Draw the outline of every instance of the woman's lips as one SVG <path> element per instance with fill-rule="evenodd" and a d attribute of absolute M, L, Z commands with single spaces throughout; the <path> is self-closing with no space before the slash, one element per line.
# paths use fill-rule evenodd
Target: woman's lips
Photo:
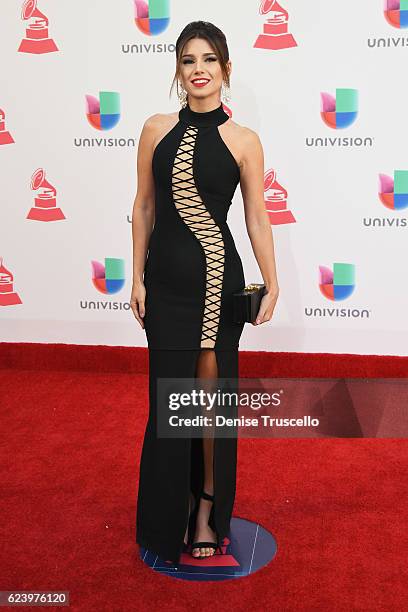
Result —
<path fill-rule="evenodd" d="M 192 81 L 192 84 L 196 87 L 203 87 L 209 83 L 209 80 L 204 81 L 206 82 L 202 82 Z"/>

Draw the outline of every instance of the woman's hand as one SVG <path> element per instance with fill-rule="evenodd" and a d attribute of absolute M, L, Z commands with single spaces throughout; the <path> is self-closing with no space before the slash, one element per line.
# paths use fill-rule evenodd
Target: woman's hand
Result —
<path fill-rule="evenodd" d="M 145 286 L 143 282 L 139 281 L 138 283 L 133 283 L 132 291 L 131 295 L 130 304 L 132 311 L 135 317 L 143 329 L 145 328 L 143 319 L 145 315 L 145 303 L 146 291 Z"/>
<path fill-rule="evenodd" d="M 262 298 L 259 309 L 256 319 L 251 325 L 258 325 L 269 321 L 272 317 L 275 308 L 279 293 L 279 288 L 276 286 L 267 291 Z"/>

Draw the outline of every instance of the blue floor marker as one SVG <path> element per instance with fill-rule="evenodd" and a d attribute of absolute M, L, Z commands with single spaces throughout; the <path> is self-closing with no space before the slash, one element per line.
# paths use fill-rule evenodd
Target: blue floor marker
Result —
<path fill-rule="evenodd" d="M 178 579 L 194 581 L 219 581 L 247 576 L 268 564 L 275 556 L 277 549 L 276 541 L 272 534 L 256 523 L 240 518 L 232 517 L 229 536 L 225 538 L 222 546 L 223 554 L 218 553 L 205 559 L 194 559 L 189 552 L 183 552 L 178 565 L 165 561 L 147 549 L 140 547 L 140 557 L 149 567 L 158 572 Z"/>

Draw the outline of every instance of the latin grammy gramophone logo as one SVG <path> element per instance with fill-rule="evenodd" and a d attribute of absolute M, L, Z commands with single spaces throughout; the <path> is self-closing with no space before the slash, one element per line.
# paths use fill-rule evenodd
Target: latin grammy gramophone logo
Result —
<path fill-rule="evenodd" d="M 160 34 L 167 29 L 170 21 L 170 0 L 133 0 L 134 4 L 135 18 L 135 24 L 142 33 L 150 36 Z"/>
<path fill-rule="evenodd" d="M 288 194 L 287 190 L 280 185 L 277 180 L 277 172 L 273 169 L 269 169 L 264 176 L 264 196 L 266 209 L 271 225 L 282 225 L 296 222 L 293 214 L 287 207 L 287 202 Z"/>
<path fill-rule="evenodd" d="M 37 0 L 26 0 L 23 4 L 21 18 L 25 21 L 29 21 L 26 30 L 26 37 L 22 40 L 18 50 L 19 52 L 35 54 L 42 54 L 59 51 L 53 39 L 49 37 L 48 26 L 49 22 L 47 17 L 37 8 Z"/>
<path fill-rule="evenodd" d="M 14 278 L 11 272 L 4 267 L 3 263 L 3 259 L 4 258 L 0 257 L 0 306 L 8 306 L 12 305 L 21 304 L 22 302 L 18 294 L 14 290 L 13 286 L 13 282 Z"/>
<path fill-rule="evenodd" d="M 56 191 L 55 187 L 48 182 L 45 177 L 45 169 L 39 168 L 33 173 L 30 186 L 32 190 L 36 192 L 34 200 L 34 205 L 30 210 L 26 218 L 32 220 L 42 221 L 45 222 L 63 220 L 65 217 L 61 209 L 57 207 L 56 196 L 57 191 Z"/>
<path fill-rule="evenodd" d="M 273 50 L 279 50 L 298 46 L 292 34 L 288 30 L 288 25 L 289 15 L 287 11 L 281 7 L 276 0 L 262 0 L 259 9 L 259 13 L 263 15 L 269 15 L 263 27 L 263 33 L 259 35 L 254 45 L 255 48 L 259 48 Z"/>
<path fill-rule="evenodd" d="M 6 129 L 5 115 L 5 111 L 0 108 L 0 145 L 10 144 L 15 142 L 11 135 Z"/>

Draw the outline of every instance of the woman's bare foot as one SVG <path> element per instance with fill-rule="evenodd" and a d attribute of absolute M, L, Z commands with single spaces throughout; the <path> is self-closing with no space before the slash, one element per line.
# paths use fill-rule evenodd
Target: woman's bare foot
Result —
<path fill-rule="evenodd" d="M 196 526 L 194 538 L 194 542 L 203 541 L 212 542 L 217 543 L 216 533 L 208 526 L 208 521 L 212 505 L 213 502 L 200 497 L 200 505 L 197 516 Z M 193 548 L 191 552 L 193 557 L 211 556 L 215 553 L 215 549 L 207 547 Z"/>

